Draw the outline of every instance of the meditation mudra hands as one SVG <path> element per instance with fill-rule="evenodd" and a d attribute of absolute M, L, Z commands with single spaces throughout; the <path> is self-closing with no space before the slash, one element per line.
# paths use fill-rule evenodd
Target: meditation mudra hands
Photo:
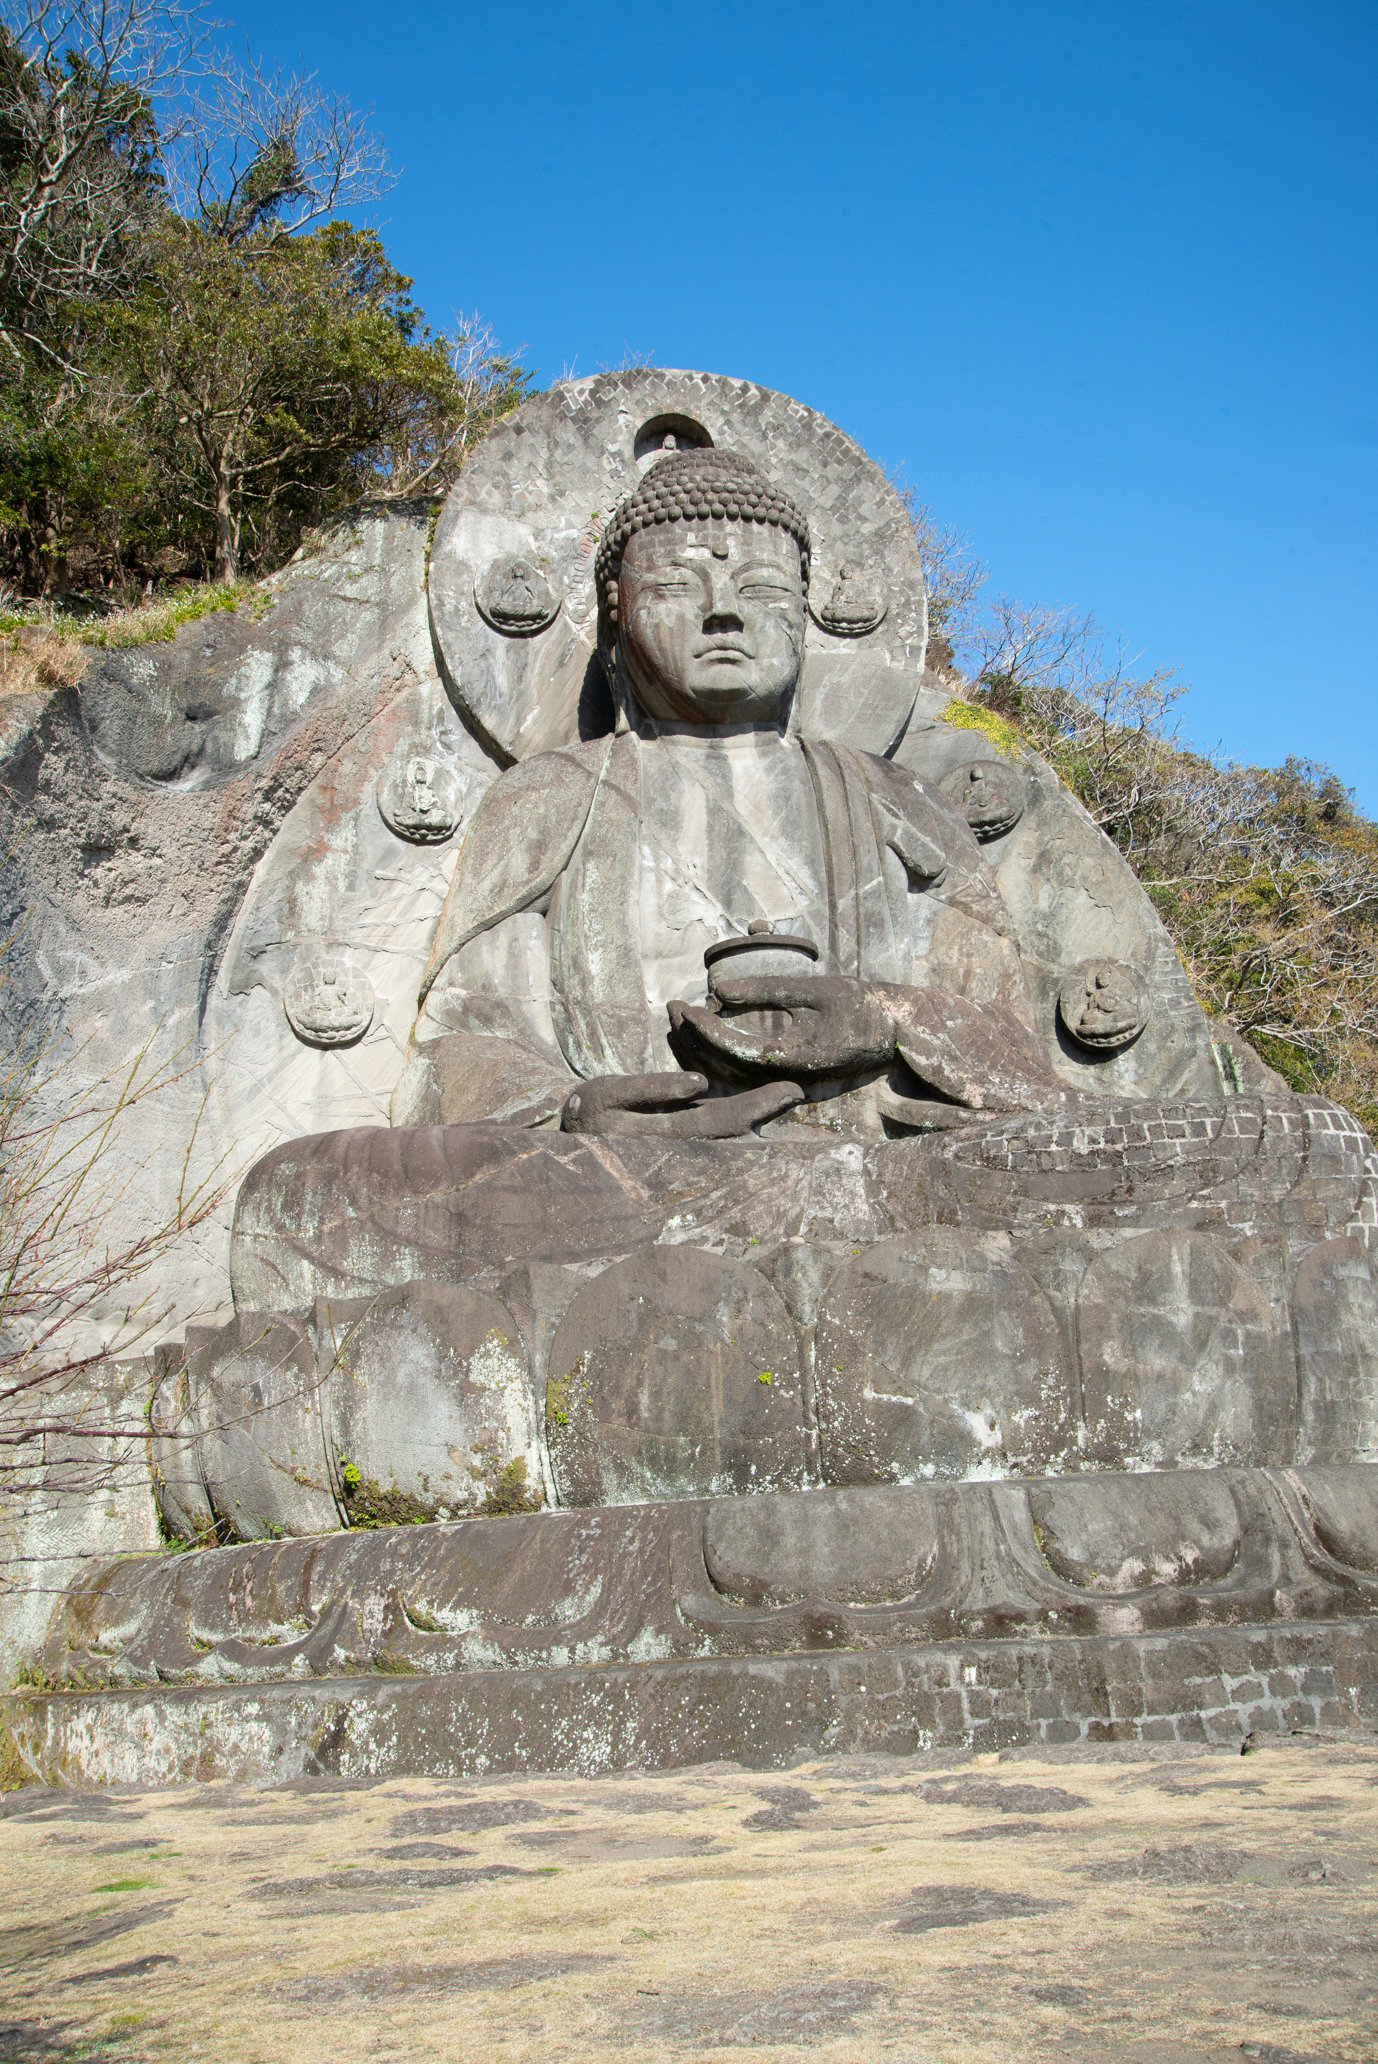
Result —
<path fill-rule="evenodd" d="M 888 1064 L 895 1054 L 897 1027 L 873 985 L 845 977 L 761 975 L 736 977 L 723 973 L 704 1007 L 673 1001 L 667 1006 L 677 1045 L 727 1079 L 758 1080 L 762 1072 L 783 1073 L 802 1081 L 851 1075 Z M 748 1028 L 734 1013 L 763 1011 L 786 1021 L 764 1033 Z"/>
<path fill-rule="evenodd" d="M 867 984 L 842 978 L 813 977 L 790 980 L 777 976 L 721 978 L 706 1007 L 672 1000 L 668 1008 L 677 1046 L 693 1058 L 701 1055 L 716 1079 L 756 1084 L 735 1095 L 708 1097 L 708 1074 L 672 1072 L 597 1078 L 570 1094 L 561 1113 L 562 1130 L 589 1133 L 646 1133 L 683 1138 L 736 1138 L 804 1100 L 801 1081 L 854 1073 L 885 1064 L 895 1053 L 895 1025 Z M 786 1029 L 761 1036 L 722 1012 L 764 1010 L 787 1019 Z"/>
<path fill-rule="evenodd" d="M 570 1094 L 561 1113 L 562 1130 L 587 1133 L 650 1133 L 682 1138 L 737 1138 L 804 1100 L 804 1083 L 874 1074 L 899 1056 L 929 1092 L 969 1110 L 1063 1110 L 1080 1100 L 1055 1078 L 1032 1033 L 1008 1010 L 943 992 L 829 976 L 723 976 L 704 1006 L 673 1000 L 668 1006 L 676 1051 L 705 1071 L 596 1078 Z M 708 1097 L 709 1074 L 719 1081 L 749 1085 L 734 1095 Z M 745 1013 L 766 1013 L 778 1021 L 762 1032 L 741 1021 Z"/>

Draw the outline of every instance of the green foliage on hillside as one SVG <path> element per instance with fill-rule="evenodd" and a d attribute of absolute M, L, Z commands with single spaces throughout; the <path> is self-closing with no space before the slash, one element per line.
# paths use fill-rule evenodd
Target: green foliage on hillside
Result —
<path fill-rule="evenodd" d="M 59 10 L 36 0 L 18 33 L 0 24 L 0 578 L 22 597 L 96 594 L 126 600 L 170 578 L 234 580 L 270 572 L 291 555 L 303 533 L 363 494 L 442 492 L 481 435 L 522 399 L 531 382 L 475 318 L 433 335 L 376 234 L 337 217 L 381 190 L 383 155 L 349 111 L 303 84 L 206 64 L 188 17 L 156 0 L 78 1 Z"/>

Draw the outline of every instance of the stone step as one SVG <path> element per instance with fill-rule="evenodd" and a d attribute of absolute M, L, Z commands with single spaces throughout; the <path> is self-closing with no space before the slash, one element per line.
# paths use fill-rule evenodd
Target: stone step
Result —
<path fill-rule="evenodd" d="M 96 1692 L 19 1691 L 0 1699 L 0 1712 L 23 1766 L 48 1781 L 76 1786 L 131 1784 L 147 1789 L 195 1781 L 279 1783 L 314 1774 L 371 1780 L 555 1771 L 592 1775 L 626 1768 L 665 1769 L 726 1759 L 759 1770 L 835 1753 L 912 1754 L 926 1749 L 990 1751 L 1028 1744 L 1155 1742 L 1231 1743 L 1321 1731 L 1371 1738 L 1378 1727 L 1378 1619 L 1182 1631 L 1171 1635 L 943 1643 L 881 1652 L 678 1661 L 668 1663 L 221 1686 L 158 1686 Z"/>

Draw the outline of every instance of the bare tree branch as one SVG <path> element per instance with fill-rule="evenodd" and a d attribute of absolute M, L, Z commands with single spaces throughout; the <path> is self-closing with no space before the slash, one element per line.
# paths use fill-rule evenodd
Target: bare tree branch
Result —
<path fill-rule="evenodd" d="M 263 232 L 285 239 L 332 215 L 374 202 L 395 183 L 382 142 L 344 99 L 321 90 L 314 75 L 293 76 L 250 57 L 242 64 L 221 57 L 186 97 L 184 116 L 175 134 L 164 139 L 163 163 L 168 195 L 176 212 L 232 243 Z"/>

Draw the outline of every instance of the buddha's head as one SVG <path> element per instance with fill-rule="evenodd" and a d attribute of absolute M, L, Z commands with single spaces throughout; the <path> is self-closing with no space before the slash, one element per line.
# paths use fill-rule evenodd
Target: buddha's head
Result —
<path fill-rule="evenodd" d="M 715 448 L 666 451 L 614 511 L 603 534 L 596 561 L 600 649 L 610 670 L 652 718 L 701 725 L 782 722 L 802 668 L 809 555 L 809 527 L 800 509 L 747 458 Z"/>

